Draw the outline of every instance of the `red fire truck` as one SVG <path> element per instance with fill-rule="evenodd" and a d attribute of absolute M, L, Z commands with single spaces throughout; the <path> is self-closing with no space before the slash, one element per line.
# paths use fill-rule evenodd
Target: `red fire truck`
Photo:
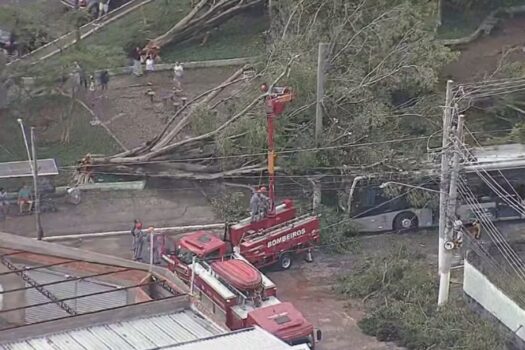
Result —
<path fill-rule="evenodd" d="M 269 186 L 269 210 L 264 218 L 254 221 L 247 219 L 227 228 L 224 239 L 230 242 L 232 246 L 238 249 L 239 253 L 258 268 L 270 265 L 278 262 L 279 266 L 283 269 L 287 269 L 291 266 L 293 254 L 298 253 L 306 253 L 307 261 L 312 261 L 312 248 L 319 243 L 319 218 L 315 215 L 309 214 L 298 217 L 292 200 L 286 200 L 280 205 L 276 207 L 275 184 L 275 175 L 274 122 L 275 118 L 284 112 L 286 104 L 293 100 L 294 95 L 289 87 L 274 87 L 268 88 L 264 83 L 260 89 L 268 93 L 265 102 L 268 127 L 268 164 Z"/>
<path fill-rule="evenodd" d="M 314 331 L 313 325 L 290 303 L 281 303 L 276 296 L 276 285 L 240 255 L 236 253 L 230 254 L 226 258 L 227 244 L 211 233 L 201 231 L 182 237 L 178 242 L 176 253 L 163 258 L 168 262 L 169 269 L 174 272 L 189 285 L 193 295 L 197 295 L 206 311 L 212 314 L 215 319 L 220 321 L 230 329 L 235 330 L 250 327 L 256 325 L 270 332 L 284 341 L 292 345 L 307 344 L 311 349 L 315 349 L 315 343 L 322 338 L 320 330 Z"/>
<path fill-rule="evenodd" d="M 259 268 L 277 263 L 283 270 L 291 267 L 294 254 L 306 253 L 306 261 L 312 262 L 312 248 L 319 243 L 320 239 L 319 233 L 320 225 L 318 217 L 312 214 L 298 216 L 292 200 L 288 199 L 278 206 L 275 205 L 275 176 L 274 165 L 275 161 L 274 140 L 274 119 L 284 111 L 285 105 L 293 99 L 293 94 L 289 88 L 275 87 L 266 99 L 268 127 L 268 149 L 269 199 L 270 207 L 266 215 L 258 220 L 245 219 L 231 226 L 227 225 L 224 237 L 224 241 L 230 242 L 232 250 L 235 250 L 252 264 Z M 176 244 L 184 249 L 197 253 L 203 243 L 199 240 L 204 236 L 199 231 L 185 236 Z M 223 251 L 216 247 L 215 257 L 224 256 L 226 249 L 224 242 L 217 242 Z M 268 93 L 268 88 L 263 84 L 262 90 Z M 211 249 L 207 244 L 207 249 Z"/>

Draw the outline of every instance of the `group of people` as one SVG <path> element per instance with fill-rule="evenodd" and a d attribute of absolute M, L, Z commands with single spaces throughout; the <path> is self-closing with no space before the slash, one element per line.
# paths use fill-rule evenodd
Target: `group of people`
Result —
<path fill-rule="evenodd" d="M 96 90 L 97 86 L 96 80 L 94 74 L 87 75 L 85 71 L 78 62 L 74 62 L 73 73 L 74 81 L 76 86 L 81 87 L 92 92 Z M 103 70 L 98 73 L 98 85 L 102 90 L 106 90 L 108 86 L 110 78 L 109 72 L 107 70 Z"/>
<path fill-rule="evenodd" d="M 131 51 L 129 56 L 133 62 L 132 70 L 132 74 L 136 76 L 143 76 L 143 64 L 145 65 L 145 69 L 146 73 L 150 72 L 154 72 L 156 69 L 156 64 L 160 59 L 160 48 L 157 46 L 151 46 L 143 50 L 143 49 L 137 47 Z M 182 91 L 182 80 L 184 76 L 184 69 L 181 63 L 176 62 L 173 67 L 173 79 L 176 89 Z"/>
<path fill-rule="evenodd" d="M 250 200 L 250 204 L 251 222 L 255 222 L 260 220 L 267 216 L 268 212 L 270 209 L 271 203 L 270 199 L 266 195 L 267 190 L 265 186 L 255 190 Z"/>
<path fill-rule="evenodd" d="M 18 190 L 17 202 L 19 209 L 19 214 L 21 215 L 25 213 L 31 213 L 34 203 L 32 189 L 25 184 Z M 7 218 L 9 211 L 9 205 L 8 194 L 4 188 L 0 186 L 0 219 L 4 220 Z"/>
<path fill-rule="evenodd" d="M 162 251 L 164 244 L 164 236 L 160 235 L 156 235 L 153 227 L 149 227 L 148 229 L 144 230 L 142 222 L 136 218 L 131 230 L 132 240 L 132 246 L 133 260 L 141 262 L 149 263 L 149 257 L 151 250 L 151 243 L 153 240 L 153 258 L 152 260 L 154 264 L 160 264 L 161 262 Z"/>

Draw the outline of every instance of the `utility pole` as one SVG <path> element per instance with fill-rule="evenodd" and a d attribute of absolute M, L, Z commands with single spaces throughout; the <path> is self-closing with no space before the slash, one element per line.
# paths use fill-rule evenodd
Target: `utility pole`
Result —
<path fill-rule="evenodd" d="M 43 235 L 43 230 L 41 225 L 40 216 L 40 195 L 38 189 L 38 170 L 36 150 L 35 143 L 34 131 L 34 127 L 31 127 L 31 143 L 33 163 L 33 175 L 34 197 L 35 219 L 36 225 L 37 239 L 42 241 Z"/>
<path fill-rule="evenodd" d="M 317 79 L 317 92 L 316 111 L 315 134 L 315 139 L 318 144 L 322 137 L 323 125 L 323 106 L 322 106 L 325 93 L 324 92 L 325 79 L 326 69 L 326 62 L 328 53 L 329 45 L 328 43 L 319 43 L 318 56 Z"/>
<path fill-rule="evenodd" d="M 32 158 L 28 143 L 27 137 L 25 131 L 25 130 L 22 119 L 18 118 L 17 121 L 21 129 L 22 134 L 27 154 L 30 167 L 30 168 L 33 174 L 34 173 L 33 169 L 33 165 Z"/>
<path fill-rule="evenodd" d="M 448 208 L 447 204 L 449 195 L 449 173 L 450 151 L 449 147 L 450 143 L 450 137 L 452 122 L 453 109 L 452 105 L 453 103 L 452 90 L 453 82 L 448 79 L 446 89 L 446 97 L 443 118 L 443 132 L 441 162 L 440 189 L 439 225 L 438 260 L 438 267 L 440 279 L 438 299 L 438 306 L 444 305 L 448 299 L 450 279 L 450 253 L 445 249 L 445 244 L 448 240 L 446 228 L 447 224 L 447 214 Z"/>

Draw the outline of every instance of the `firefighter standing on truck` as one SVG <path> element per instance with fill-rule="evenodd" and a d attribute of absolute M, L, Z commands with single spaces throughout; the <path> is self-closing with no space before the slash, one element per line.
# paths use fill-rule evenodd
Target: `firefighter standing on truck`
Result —
<path fill-rule="evenodd" d="M 254 222 L 258 221 L 265 217 L 270 207 L 270 202 L 269 198 L 265 195 L 266 189 L 265 187 L 261 187 L 260 189 L 256 189 L 253 194 L 250 200 L 250 205 L 251 221 Z"/>
<path fill-rule="evenodd" d="M 266 197 L 266 193 L 267 191 L 265 186 L 261 187 L 258 193 L 259 199 L 260 199 L 259 216 L 259 220 L 267 216 L 268 213 L 270 209 L 270 200 L 267 195 Z"/>

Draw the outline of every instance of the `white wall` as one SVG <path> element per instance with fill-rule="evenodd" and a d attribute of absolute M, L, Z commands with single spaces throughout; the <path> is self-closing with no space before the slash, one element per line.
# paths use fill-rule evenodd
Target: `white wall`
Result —
<path fill-rule="evenodd" d="M 508 297 L 498 288 L 490 282 L 486 276 L 479 271 L 472 265 L 465 260 L 464 271 L 464 282 L 463 286 L 464 292 L 478 303 L 500 321 L 520 338 L 525 341 L 525 311 L 521 308 L 512 300 Z"/>

